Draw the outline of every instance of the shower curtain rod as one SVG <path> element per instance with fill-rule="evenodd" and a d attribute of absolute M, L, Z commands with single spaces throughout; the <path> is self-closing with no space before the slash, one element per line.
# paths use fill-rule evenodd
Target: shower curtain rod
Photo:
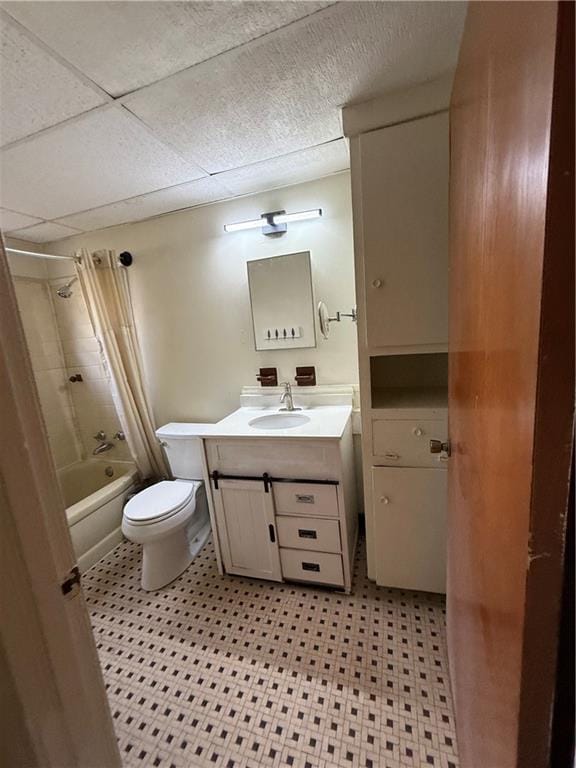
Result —
<path fill-rule="evenodd" d="M 18 255 L 25 255 L 37 258 L 55 259 L 62 260 L 71 260 L 75 262 L 79 262 L 80 261 L 79 257 L 73 256 L 68 256 L 52 254 L 41 253 L 32 251 L 23 250 L 6 247 L 5 249 L 7 253 L 10 253 Z"/>
<path fill-rule="evenodd" d="M 5 252 L 20 255 L 25 255 L 38 258 L 61 260 L 71 260 L 77 264 L 81 264 L 81 256 L 69 256 L 43 253 L 6 247 Z M 124 267 L 129 267 L 133 262 L 133 257 L 131 253 L 127 251 L 124 251 L 119 254 L 118 259 L 119 264 Z M 95 254 L 91 254 L 95 263 L 100 264 L 101 260 L 99 256 Z"/>

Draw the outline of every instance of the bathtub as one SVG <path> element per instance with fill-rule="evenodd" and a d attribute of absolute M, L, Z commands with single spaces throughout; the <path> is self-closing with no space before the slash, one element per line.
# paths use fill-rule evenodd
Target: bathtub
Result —
<path fill-rule="evenodd" d="M 86 460 L 71 465 L 58 471 L 58 480 L 65 500 L 67 517 L 74 549 L 80 571 L 84 572 L 112 550 L 122 539 L 121 527 L 123 507 L 127 496 L 135 487 L 138 478 L 138 474 L 134 464 L 130 462 L 93 460 Z"/>

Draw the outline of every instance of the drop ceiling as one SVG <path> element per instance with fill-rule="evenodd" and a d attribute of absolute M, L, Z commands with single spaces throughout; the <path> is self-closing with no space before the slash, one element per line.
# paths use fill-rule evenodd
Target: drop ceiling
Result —
<path fill-rule="evenodd" d="M 38 243 L 241 195 L 314 179 L 349 168 L 348 153 L 340 122 L 340 107 L 440 77 L 454 69 L 466 7 L 462 2 L 256 2 L 0 2 L 1 63 L 0 80 L 0 227 L 9 235 Z"/>

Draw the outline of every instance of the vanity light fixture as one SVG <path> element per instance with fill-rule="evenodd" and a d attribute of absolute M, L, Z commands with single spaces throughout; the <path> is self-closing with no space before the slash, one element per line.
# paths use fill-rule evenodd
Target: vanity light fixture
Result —
<path fill-rule="evenodd" d="M 260 218 L 252 220 L 223 225 L 226 232 L 233 232 L 252 229 L 261 229 L 263 235 L 277 235 L 282 234 L 287 231 L 287 223 L 308 220 L 318 218 L 322 216 L 322 209 L 313 209 L 305 211 L 293 213 L 286 213 L 285 210 L 266 213 L 262 214 Z"/>

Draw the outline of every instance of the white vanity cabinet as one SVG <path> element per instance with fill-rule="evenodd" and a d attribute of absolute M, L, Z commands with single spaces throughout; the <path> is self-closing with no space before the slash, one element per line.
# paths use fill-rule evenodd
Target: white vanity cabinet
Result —
<path fill-rule="evenodd" d="M 357 536 L 357 509 L 355 491 L 351 424 L 349 420 L 342 436 L 336 439 L 261 438 L 204 438 L 205 454 L 210 487 L 209 498 L 215 544 L 222 573 L 274 580 L 300 581 L 326 585 L 350 592 L 352 580 L 352 565 Z"/>

